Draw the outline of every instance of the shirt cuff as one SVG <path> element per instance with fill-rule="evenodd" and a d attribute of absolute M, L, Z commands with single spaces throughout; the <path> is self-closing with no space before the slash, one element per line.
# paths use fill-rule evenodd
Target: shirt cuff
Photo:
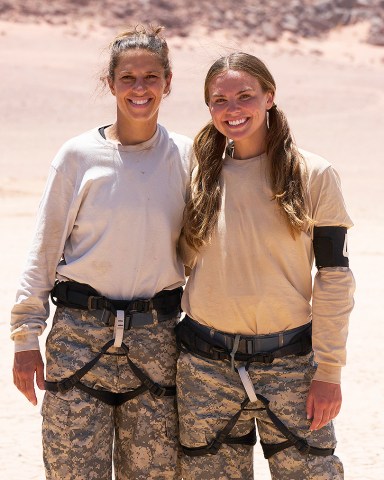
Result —
<path fill-rule="evenodd" d="M 318 364 L 316 372 L 313 379 L 314 380 L 331 383 L 340 384 L 341 382 L 341 372 L 342 366 L 334 366 L 327 364 Z"/>
<path fill-rule="evenodd" d="M 38 336 L 36 335 L 25 335 L 17 337 L 14 340 L 14 349 L 15 353 L 17 352 L 33 350 L 40 350 Z"/>

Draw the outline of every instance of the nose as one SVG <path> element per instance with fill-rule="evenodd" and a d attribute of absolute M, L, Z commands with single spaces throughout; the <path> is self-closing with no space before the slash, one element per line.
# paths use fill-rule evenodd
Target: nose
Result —
<path fill-rule="evenodd" d="M 227 112 L 232 113 L 238 112 L 239 108 L 239 106 L 236 100 L 229 100 L 227 103 Z"/>
<path fill-rule="evenodd" d="M 136 78 L 134 83 L 132 87 L 134 91 L 143 90 L 144 88 L 144 79 L 142 78 Z"/>

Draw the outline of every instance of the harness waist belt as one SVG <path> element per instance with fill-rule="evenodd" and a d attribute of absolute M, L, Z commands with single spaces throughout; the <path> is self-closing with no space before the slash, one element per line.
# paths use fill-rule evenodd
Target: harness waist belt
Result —
<path fill-rule="evenodd" d="M 210 359 L 217 360 L 231 359 L 233 357 L 237 360 L 241 360 L 246 361 L 251 359 L 254 361 L 264 363 L 271 363 L 276 358 L 280 358 L 289 354 L 302 355 L 308 354 L 312 350 L 311 339 L 311 323 L 292 329 L 274 334 L 250 336 L 238 335 L 224 333 L 202 325 L 187 316 L 176 326 L 176 335 L 179 346 L 191 352 Z"/>
<path fill-rule="evenodd" d="M 101 295 L 89 285 L 71 281 L 64 281 L 56 283 L 51 293 L 51 298 L 53 303 L 58 306 L 63 306 L 76 309 L 87 310 L 91 312 L 102 312 L 102 320 L 104 324 L 113 326 L 117 311 L 124 311 L 124 329 L 136 328 L 167 320 L 181 312 L 180 307 L 181 296 L 183 291 L 181 287 L 171 290 L 163 290 L 150 299 L 114 300 L 105 297 Z"/>

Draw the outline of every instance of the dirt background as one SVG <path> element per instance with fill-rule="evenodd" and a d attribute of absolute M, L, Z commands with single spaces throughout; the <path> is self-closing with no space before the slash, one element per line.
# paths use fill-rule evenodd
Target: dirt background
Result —
<path fill-rule="evenodd" d="M 351 320 L 347 365 L 343 377 L 344 405 L 336 423 L 339 442 L 337 452 L 344 462 L 347 480 L 378 480 L 383 478 L 384 439 L 383 418 L 384 375 L 381 366 L 384 286 L 381 277 L 384 267 L 384 212 L 382 207 L 384 162 L 382 147 L 384 124 L 384 48 L 380 46 L 380 30 L 383 1 L 288 1 L 279 9 L 279 2 L 235 2 L 224 1 L 214 8 L 207 2 L 163 2 L 133 1 L 126 7 L 118 1 L 94 2 L 86 1 L 26 2 L 0 2 L 0 65 L 1 73 L 0 106 L 3 122 L 0 132 L 0 216 L 1 222 L 0 341 L 3 347 L 0 357 L 0 478 L 10 480 L 39 480 L 44 478 L 41 455 L 39 407 L 30 406 L 12 384 L 11 370 L 13 346 L 9 339 L 9 317 L 18 281 L 31 240 L 36 210 L 52 157 L 67 138 L 96 126 L 113 122 L 115 113 L 114 98 L 107 92 L 101 92 L 98 78 L 107 60 L 106 47 L 115 34 L 128 24 L 149 21 L 166 24 L 174 72 L 172 92 L 162 106 L 160 122 L 170 129 L 193 136 L 208 118 L 202 91 L 203 79 L 210 64 L 220 55 L 230 51 L 243 50 L 261 57 L 270 68 L 277 82 L 277 103 L 286 112 L 298 145 L 327 157 L 340 173 L 346 201 L 355 226 L 350 233 L 350 262 L 357 281 L 356 304 Z M 258 480 L 269 479 L 267 466 L 257 445 L 254 457 Z M 262 15 L 257 3 L 267 4 L 271 8 Z M 297 30 L 293 30 L 294 18 L 300 20 Z M 323 25 L 328 17 L 328 28 L 312 26 Z M 349 22 L 341 13 L 350 12 Z"/>

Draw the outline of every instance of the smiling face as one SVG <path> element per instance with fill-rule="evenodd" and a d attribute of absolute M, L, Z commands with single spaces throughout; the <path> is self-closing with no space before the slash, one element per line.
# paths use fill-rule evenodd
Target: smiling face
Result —
<path fill-rule="evenodd" d="M 157 124 L 158 112 L 161 101 L 165 94 L 169 93 L 171 79 L 172 75 L 165 76 L 164 69 L 158 57 L 154 54 L 142 49 L 133 49 L 127 51 L 121 55 L 114 71 L 114 78 L 108 78 L 109 87 L 112 93 L 116 98 L 117 106 L 117 120 L 122 124 L 139 127 L 145 129 L 154 133 Z"/>
<path fill-rule="evenodd" d="M 266 111 L 273 106 L 273 93 L 262 89 L 258 79 L 245 71 L 228 69 L 212 78 L 208 86 L 208 104 L 214 125 L 222 134 L 234 141 L 236 158 L 250 158 L 258 154 L 262 153 L 267 130 L 266 123 Z"/>

